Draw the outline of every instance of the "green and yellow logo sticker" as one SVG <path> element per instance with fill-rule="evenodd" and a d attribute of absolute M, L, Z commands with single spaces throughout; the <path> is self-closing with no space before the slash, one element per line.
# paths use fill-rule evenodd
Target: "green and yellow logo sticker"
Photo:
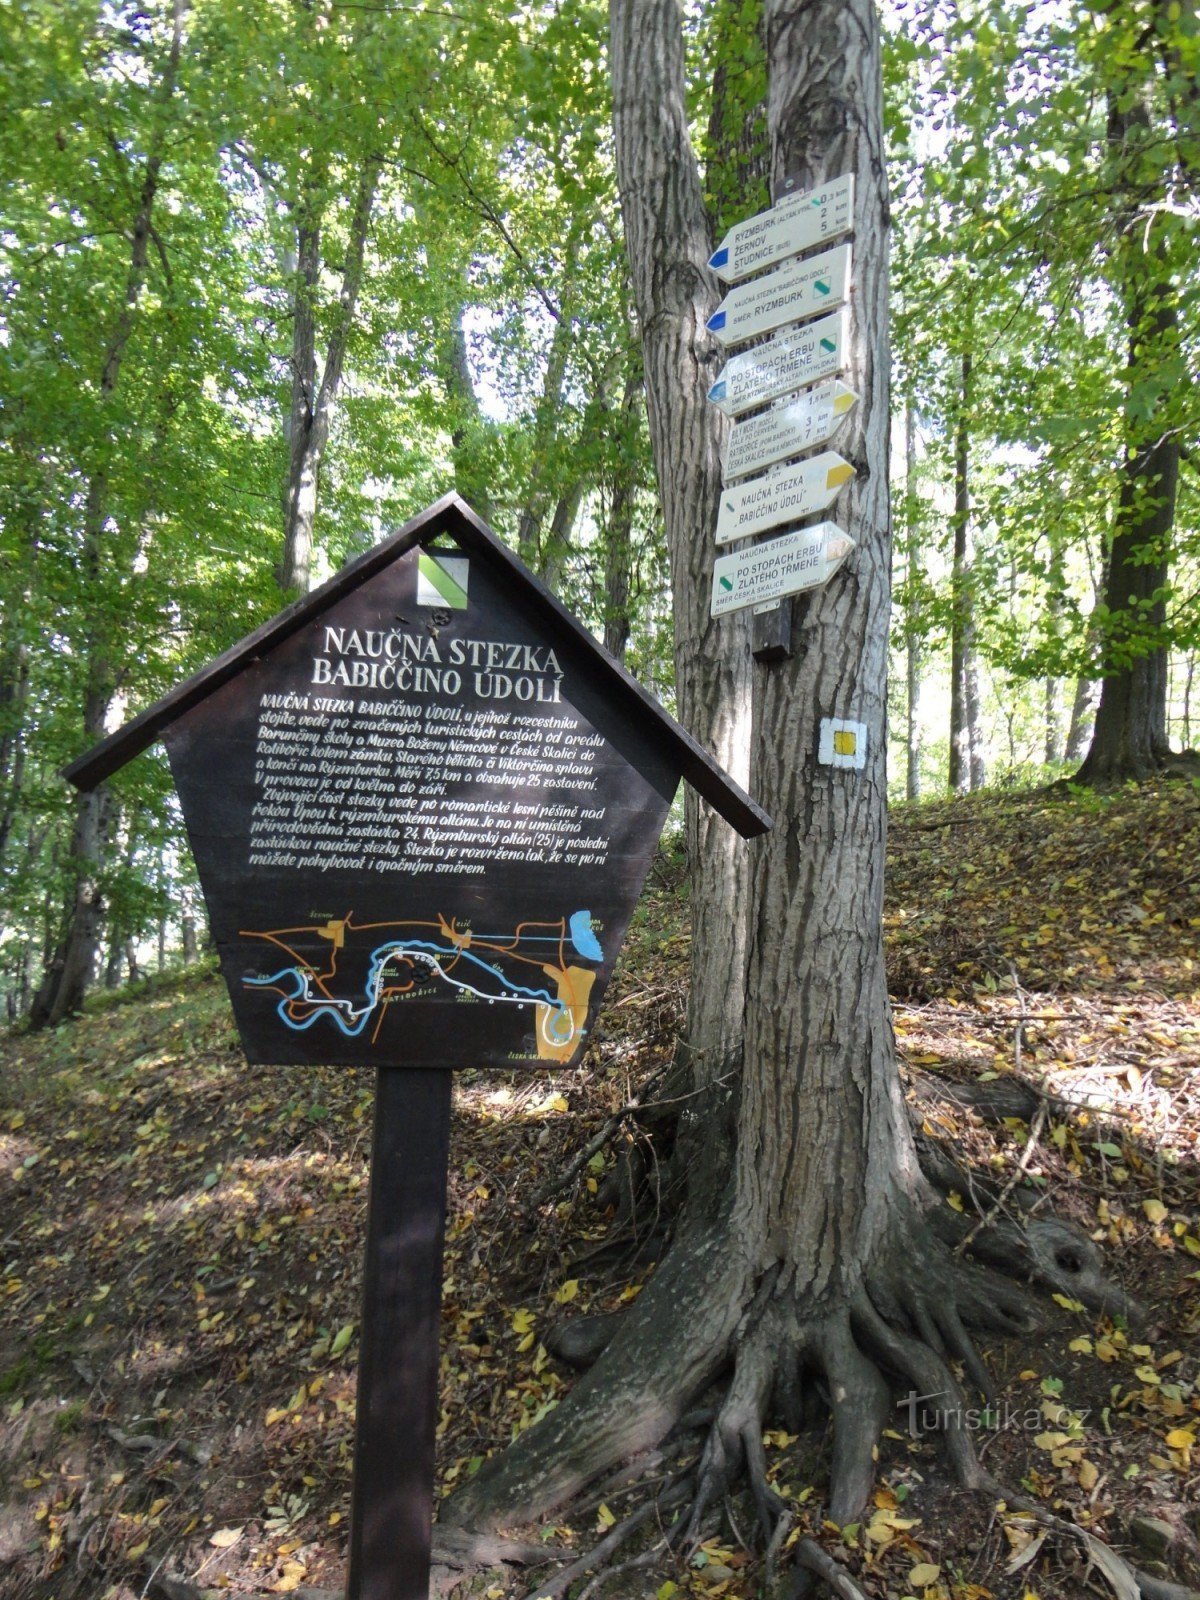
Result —
<path fill-rule="evenodd" d="M 418 555 L 418 565 L 416 603 L 420 606 L 450 609 L 468 609 L 468 578 L 469 560 L 465 557 L 458 557 L 421 550 Z"/>

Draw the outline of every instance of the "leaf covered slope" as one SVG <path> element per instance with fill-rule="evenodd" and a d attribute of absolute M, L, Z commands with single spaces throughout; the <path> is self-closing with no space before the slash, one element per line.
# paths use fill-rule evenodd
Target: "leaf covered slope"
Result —
<path fill-rule="evenodd" d="M 197 972 L 40 1037 L 3 1040 L 0 1148 L 0 1594 L 19 1599 L 141 1595 L 156 1564 L 203 1587 L 283 1593 L 341 1583 L 347 1518 L 371 1098 L 368 1077 L 343 1069 L 245 1068 L 217 978 Z M 1146 1314 L 1141 1326 L 1120 1328 L 1062 1297 L 1035 1340 L 988 1353 L 1000 1393 L 983 1420 L 990 1469 L 1115 1545 L 1160 1540 L 1135 1555 L 1193 1580 L 1200 1256 L 1195 1078 L 1200 1062 L 1200 802 L 1179 785 L 1105 800 L 1002 796 L 897 811 L 892 818 L 887 940 L 897 1028 L 917 1126 L 966 1175 L 947 1203 L 970 1210 L 973 1181 L 1011 1187 L 1010 1206 L 1051 1204 L 1102 1243 L 1109 1270 Z M 439 1473 L 443 1493 L 552 1404 L 570 1379 L 541 1342 L 550 1324 L 569 1311 L 617 1309 L 636 1295 L 653 1255 L 605 1254 L 605 1174 L 641 1124 L 626 1108 L 669 1060 L 682 1016 L 687 949 L 685 879 L 678 862 L 663 857 L 640 909 L 591 1055 L 583 1070 L 522 1079 L 462 1073 L 456 1083 L 443 1331 Z M 948 1485 L 936 1439 L 912 1436 L 902 1408 L 889 1435 L 870 1518 L 840 1532 L 821 1520 L 827 1470 L 818 1435 L 767 1434 L 772 1480 L 799 1520 L 875 1596 L 971 1600 L 1078 1595 L 1078 1555 L 1011 1511 L 986 1520 Z M 757 1569 L 725 1525 L 683 1570 L 660 1573 L 646 1593 L 751 1595 Z M 626 1505 L 619 1485 L 584 1503 L 551 1536 L 590 1546 Z M 530 1576 L 496 1571 L 478 1593 L 525 1593 Z M 573 1159 L 612 1118 L 610 1137 L 583 1160 Z M 997 1097 L 986 1120 L 969 1099 L 984 1090 Z"/>

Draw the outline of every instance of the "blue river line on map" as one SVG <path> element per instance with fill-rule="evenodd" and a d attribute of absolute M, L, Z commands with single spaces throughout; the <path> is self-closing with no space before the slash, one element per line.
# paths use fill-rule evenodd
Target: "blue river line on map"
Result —
<path fill-rule="evenodd" d="M 325 984 L 334 973 L 320 974 L 302 960 L 267 974 L 245 974 L 243 981 L 248 987 L 274 988 L 280 996 L 275 1012 L 291 1031 L 306 1032 L 324 1016 L 347 1038 L 359 1037 L 393 991 L 387 989 L 389 962 L 397 957 L 454 987 L 489 1003 L 532 1005 L 540 1009 L 539 1032 L 552 1049 L 562 1048 L 584 1031 L 578 1003 L 582 998 L 584 1016 L 590 973 L 582 996 L 570 995 L 570 977 L 581 969 L 566 967 L 562 953 L 555 965 L 519 955 L 523 945 L 548 943 L 564 947 L 568 939 L 577 955 L 589 961 L 603 961 L 603 951 L 592 926 L 590 911 L 580 910 L 558 924 L 541 924 L 559 929 L 553 933 L 530 934 L 521 925 L 514 933 L 501 935 L 460 935 L 440 918 L 442 932 L 453 935 L 446 944 L 414 937 L 389 937 L 374 947 L 361 1001 L 331 994 Z M 558 995 L 546 987 L 534 988 L 513 981 L 498 963 L 483 959 L 467 946 L 472 943 L 493 947 L 497 955 L 507 954 L 532 965 L 560 982 Z M 500 986 L 497 993 L 447 969 L 446 962 L 456 969 L 465 961 Z M 337 951 L 353 923 L 349 917 L 312 931 L 330 939 Z M 281 937 L 302 930 L 292 929 L 256 933 L 295 955 Z"/>

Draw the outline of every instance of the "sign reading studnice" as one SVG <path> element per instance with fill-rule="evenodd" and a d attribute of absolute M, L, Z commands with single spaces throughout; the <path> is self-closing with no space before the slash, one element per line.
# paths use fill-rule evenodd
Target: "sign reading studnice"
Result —
<path fill-rule="evenodd" d="M 783 199 L 770 209 L 734 226 L 708 261 L 710 267 L 723 281 L 733 283 L 800 252 L 849 231 L 853 225 L 854 177 L 849 173 L 818 188 Z"/>

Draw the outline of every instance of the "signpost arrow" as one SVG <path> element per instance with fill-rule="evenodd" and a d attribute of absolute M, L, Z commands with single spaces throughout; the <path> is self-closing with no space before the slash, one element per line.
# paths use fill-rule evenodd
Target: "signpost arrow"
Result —
<path fill-rule="evenodd" d="M 850 230 L 853 225 L 853 174 L 847 174 L 818 188 L 786 199 L 768 211 L 750 218 L 732 228 L 708 262 L 709 266 L 724 282 L 736 283 L 749 275 Z"/>
<path fill-rule="evenodd" d="M 854 548 L 854 541 L 836 524 L 826 521 L 742 551 L 718 558 L 715 563 L 710 611 L 713 617 L 769 602 L 826 583 Z"/>
<path fill-rule="evenodd" d="M 737 415 L 800 386 L 835 375 L 843 369 L 848 342 L 848 318 L 846 308 L 814 321 L 730 359 L 709 391 L 708 399 L 729 415 Z"/>
<path fill-rule="evenodd" d="M 709 330 L 727 347 L 791 323 L 843 305 L 848 297 L 851 266 L 851 245 L 846 243 L 820 254 L 793 262 L 733 289 L 706 323 Z"/>
<path fill-rule="evenodd" d="M 761 414 L 734 423 L 729 432 L 723 463 L 723 480 L 728 483 L 809 448 L 825 443 L 857 401 L 857 395 L 842 382 L 831 378 Z"/>
<path fill-rule="evenodd" d="M 718 544 L 724 544 L 827 508 L 834 502 L 844 485 L 855 476 L 854 468 L 835 452 L 827 451 L 766 477 L 755 479 L 722 493 L 715 538 Z"/>

